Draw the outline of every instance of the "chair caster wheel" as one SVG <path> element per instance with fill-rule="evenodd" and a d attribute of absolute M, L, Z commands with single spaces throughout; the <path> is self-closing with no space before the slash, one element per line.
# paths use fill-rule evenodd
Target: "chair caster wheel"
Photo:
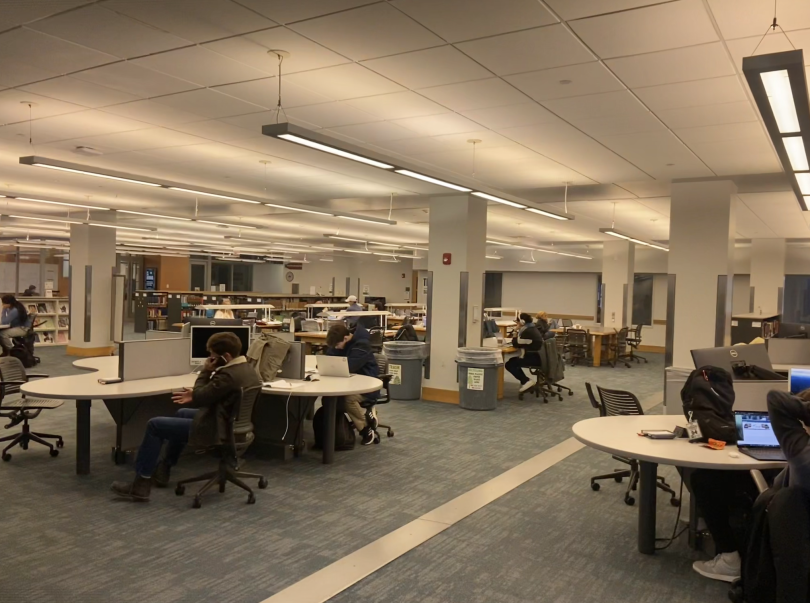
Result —
<path fill-rule="evenodd" d="M 622 483 L 623 479 L 622 477 L 614 477 L 614 481 L 617 483 Z"/>
<path fill-rule="evenodd" d="M 225 491 L 225 485 L 224 483 L 219 485 L 219 491 L 220 493 L 224 493 Z"/>
<path fill-rule="evenodd" d="M 57 448 L 62 448 L 64 447 L 64 443 L 62 440 L 58 440 L 56 444 Z"/>
<path fill-rule="evenodd" d="M 670 500 L 670 504 L 674 507 L 680 507 L 681 501 L 677 498 L 673 498 Z"/>
<path fill-rule="evenodd" d="M 568 396 L 572 396 L 574 395 L 573 392 L 574 391 L 569 391 L 568 394 Z"/>
<path fill-rule="evenodd" d="M 388 429 L 387 433 L 387 437 L 392 438 L 395 436 L 395 432 L 391 429 Z"/>
<path fill-rule="evenodd" d="M 267 488 L 268 484 L 268 480 L 264 477 L 260 479 L 258 483 L 258 488 L 263 489 Z"/>
<path fill-rule="evenodd" d="M 521 392 L 518 396 L 518 400 L 522 401 L 523 399 L 523 395 Z"/>
<path fill-rule="evenodd" d="M 185 491 L 185 486 L 178 485 L 175 490 L 175 495 L 180 496 L 184 495 Z"/>
<path fill-rule="evenodd" d="M 635 501 L 635 500 L 633 497 L 627 496 L 624 500 L 625 503 L 630 506 L 634 505 Z"/>
<path fill-rule="evenodd" d="M 12 455 L 7 453 L 3 453 L 2 456 L 2 460 L 5 462 L 11 461 Z"/>
<path fill-rule="evenodd" d="M 195 498 L 192 504 L 192 508 L 198 509 L 201 508 L 201 501 L 199 497 L 195 497 Z"/>
<path fill-rule="evenodd" d="M 53 457 L 57 457 L 59 454 L 59 450 L 55 449 L 51 449 L 49 452 L 50 456 Z"/>
<path fill-rule="evenodd" d="M 600 484 L 596 482 L 592 482 L 591 485 L 591 489 L 594 491 L 599 491 L 601 486 L 600 485 Z"/>
<path fill-rule="evenodd" d="M 255 495 L 251 494 L 248 496 L 247 503 L 248 504 L 255 504 L 256 500 Z"/>

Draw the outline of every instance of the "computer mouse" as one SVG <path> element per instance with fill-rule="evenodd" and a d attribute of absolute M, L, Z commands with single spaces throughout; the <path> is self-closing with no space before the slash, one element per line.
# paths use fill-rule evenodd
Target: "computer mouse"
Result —
<path fill-rule="evenodd" d="M 730 452 L 729 455 L 732 458 L 739 458 L 739 454 L 736 452 Z"/>

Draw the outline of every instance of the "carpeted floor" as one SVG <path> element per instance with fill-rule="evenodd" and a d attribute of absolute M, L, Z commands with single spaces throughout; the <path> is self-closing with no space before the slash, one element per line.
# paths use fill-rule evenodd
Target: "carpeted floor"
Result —
<path fill-rule="evenodd" d="M 288 463 L 253 461 L 246 468 L 267 475 L 270 488 L 257 492 L 258 504 L 249 507 L 237 490 L 208 495 L 201 510 L 190 509 L 190 497 L 176 497 L 172 490 L 155 490 L 148 505 L 114 501 L 108 490 L 111 480 L 132 478 L 132 467 L 112 465 L 109 454 L 114 425 L 102 403 L 94 403 L 92 414 L 92 475 L 74 475 L 75 408 L 72 402 L 35 420 L 36 429 L 63 434 L 66 448 L 56 460 L 39 447 L 15 452 L 12 462 L 0 464 L 0 533 L 6 553 L 0 573 L 0 601 L 73 603 L 149 601 L 153 603 L 256 603 L 451 499 L 570 437 L 572 423 L 595 415 L 585 395 L 584 382 L 633 390 L 648 408 L 660 401 L 663 381 L 663 357 L 647 353 L 651 363 L 630 368 L 568 367 L 566 382 L 576 395 L 544 404 L 533 399 L 516 400 L 516 385 L 507 383 L 507 396 L 494 412 L 470 412 L 453 405 L 423 402 L 394 402 L 380 411 L 398 434 L 376 446 L 340 453 L 334 466 L 322 466 L 316 453 Z M 681 542 L 654 558 L 644 558 L 635 551 L 636 510 L 623 504 L 620 484 L 606 484 L 598 494 L 589 490 L 588 477 L 616 465 L 607 455 L 584 449 L 333 599 L 337 601 L 431 601 L 476 603 L 538 601 L 653 601 L 670 592 L 684 602 L 721 598 L 722 588 L 694 575 L 688 566 L 695 557 Z M 75 372 L 62 348 L 43 348 L 41 371 L 55 376 Z M 210 459 L 185 457 L 174 478 L 188 477 L 211 467 Z M 662 498 L 659 533 L 671 532 L 675 513 Z"/>

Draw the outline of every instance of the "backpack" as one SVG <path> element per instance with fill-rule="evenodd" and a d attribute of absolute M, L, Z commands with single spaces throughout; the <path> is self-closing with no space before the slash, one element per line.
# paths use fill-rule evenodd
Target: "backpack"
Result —
<path fill-rule="evenodd" d="M 395 341 L 419 341 L 414 328 L 412 325 L 402 325 L 397 331 L 395 337 Z"/>
<path fill-rule="evenodd" d="M 344 413 L 338 410 L 336 419 L 335 434 L 335 451 L 352 450 L 355 446 L 355 433 L 352 425 Z M 321 406 L 315 413 L 313 419 L 313 428 L 315 439 L 315 449 L 322 449 L 324 440 L 325 424 L 324 410 Z"/>
<path fill-rule="evenodd" d="M 691 414 L 693 419 L 697 421 L 703 437 L 723 441 L 727 443 L 737 443 L 738 435 L 733 410 L 735 395 L 731 375 L 721 367 L 705 366 L 693 371 L 687 379 L 681 391 L 684 415 L 688 420 Z"/>

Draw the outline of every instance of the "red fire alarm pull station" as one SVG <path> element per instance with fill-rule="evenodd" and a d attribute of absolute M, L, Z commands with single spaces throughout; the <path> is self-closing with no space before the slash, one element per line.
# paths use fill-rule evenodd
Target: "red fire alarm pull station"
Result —
<path fill-rule="evenodd" d="M 451 264 L 452 254 L 450 253 L 444 253 L 443 255 L 442 262 L 443 260 L 443 265 L 449 265 Z"/>

